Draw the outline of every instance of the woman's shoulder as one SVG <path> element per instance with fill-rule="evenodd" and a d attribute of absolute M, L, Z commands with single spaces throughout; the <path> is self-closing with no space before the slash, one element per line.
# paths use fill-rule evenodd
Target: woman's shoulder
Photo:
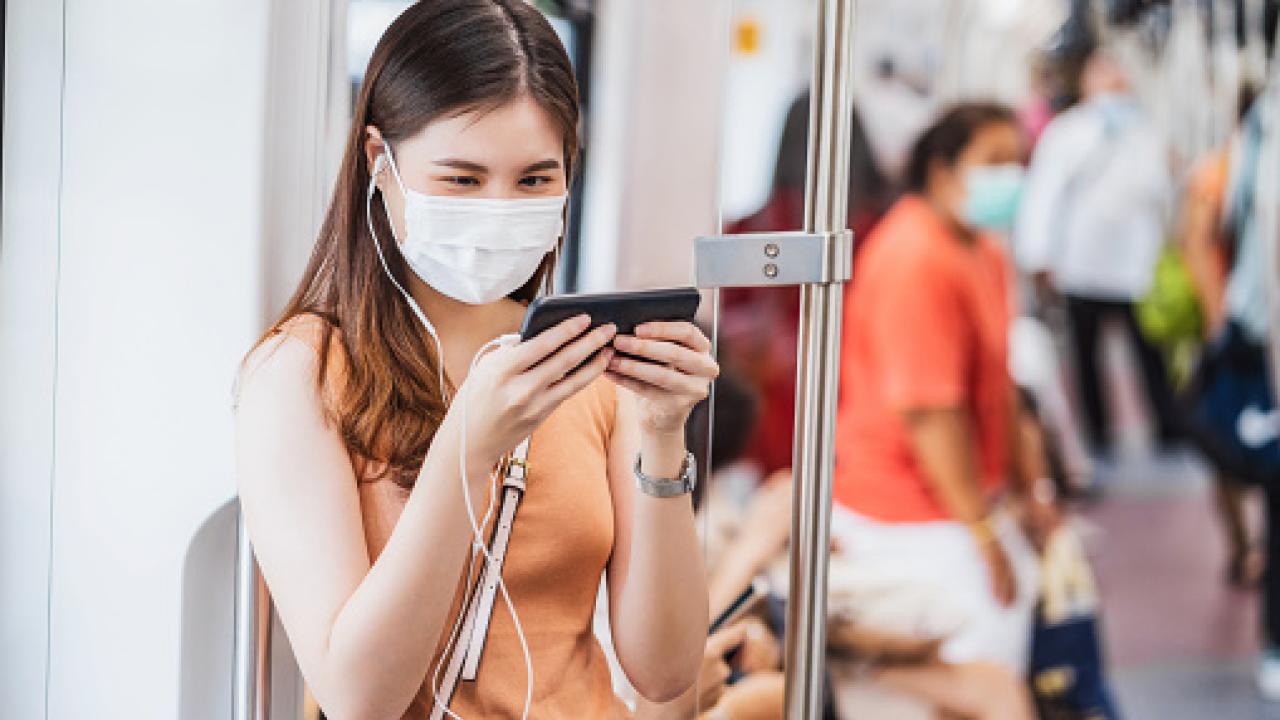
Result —
<path fill-rule="evenodd" d="M 260 340 L 250 351 L 244 360 L 237 381 L 236 395 L 237 404 L 247 389 L 253 388 L 273 395 L 291 388 L 303 388 L 304 382 L 309 392 L 318 392 L 327 396 L 345 369 L 345 355 L 342 351 L 340 330 L 333 322 L 317 314 L 308 312 L 299 314 L 285 320 Z"/>
<path fill-rule="evenodd" d="M 893 206 L 868 237 L 860 258 L 861 272 L 872 275 L 899 274 L 918 276 L 945 272 L 950 255 L 945 244 L 940 244 L 939 239 L 947 239 L 947 231 L 923 198 L 913 195 L 906 195 Z"/>

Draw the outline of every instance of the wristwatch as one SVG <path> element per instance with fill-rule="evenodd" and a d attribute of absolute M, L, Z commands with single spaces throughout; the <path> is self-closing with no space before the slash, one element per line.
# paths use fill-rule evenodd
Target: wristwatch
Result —
<path fill-rule="evenodd" d="M 691 452 L 687 452 L 678 476 L 674 479 L 654 478 L 644 474 L 641 470 L 641 457 L 637 454 L 634 470 L 637 486 L 643 493 L 655 497 L 663 498 L 679 496 L 691 493 L 696 488 L 697 478 L 696 462 L 694 456 Z"/>

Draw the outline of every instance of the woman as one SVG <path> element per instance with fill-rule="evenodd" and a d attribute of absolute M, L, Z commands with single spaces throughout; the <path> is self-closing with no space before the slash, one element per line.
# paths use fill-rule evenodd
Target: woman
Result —
<path fill-rule="evenodd" d="M 640 693 L 660 702 L 683 694 L 697 673 L 707 630 L 707 594 L 689 498 L 649 496 L 652 486 L 681 477 L 687 464 L 682 425 L 718 370 L 705 337 L 689 323 L 653 323 L 624 338 L 607 326 L 588 332 L 588 318 L 576 317 L 524 343 L 512 339 L 530 300 L 550 282 L 577 145 L 577 91 L 567 53 L 542 15 L 522 0 L 434 0 L 413 4 L 390 26 L 375 48 L 360 92 L 335 191 L 308 267 L 288 307 L 247 358 L 238 401 L 238 473 L 243 511 L 255 552 L 308 685 L 327 715 L 337 718 L 438 717 L 505 718 L 619 717 L 604 658 L 591 632 L 592 605 L 603 573 L 608 586 L 614 640 L 622 665 Z M 457 632 L 472 579 L 486 563 L 472 541 L 487 538 L 498 465 L 504 478 L 529 474 L 510 537 L 500 593 L 484 636 Z M 451 658 L 481 658 L 474 680 L 462 679 L 450 694 Z M 529 438 L 526 466 L 518 449 Z"/>
<path fill-rule="evenodd" d="M 795 287 L 761 287 L 726 288 L 722 292 L 724 313 L 720 328 L 722 340 L 720 358 L 731 358 L 755 388 L 761 405 L 759 422 L 747 448 L 747 459 L 757 464 L 763 477 L 791 467 L 795 410 L 797 332 L 800 313 L 799 290 Z M 795 230 L 803 226 L 804 216 L 810 95 L 807 91 L 793 101 L 787 113 L 778 146 L 772 187 L 765 205 L 751 215 L 728 225 L 726 232 L 739 233 Z M 852 113 L 849 140 L 848 225 L 857 239 L 866 236 L 889 205 L 896 191 L 879 166 L 856 107 Z M 729 343 L 736 347 L 732 355 L 725 353 Z"/>
<path fill-rule="evenodd" d="M 1008 476 L 1023 481 L 1012 489 L 1035 511 L 1028 515 L 1044 524 L 1054 517 L 1046 501 L 1022 490 L 1032 484 L 1014 468 L 1016 400 L 1007 365 L 1007 340 L 1011 313 L 1009 269 L 998 243 L 983 228 L 1007 224 L 1017 203 L 1023 140 L 1014 114 L 1000 106 L 966 103 L 949 111 L 920 137 L 910 156 L 907 179 L 908 194 L 896 203 L 866 241 L 854 268 L 856 277 L 847 299 L 832 530 L 858 577 L 901 588 L 915 597 L 933 593 L 928 615 L 919 622 L 940 633 L 942 667 L 897 670 L 892 680 L 902 690 L 946 706 L 951 666 L 975 662 L 998 663 L 1015 676 L 1025 670 L 1032 621 L 1035 562 L 1030 546 L 1000 508 Z M 983 717 L 1022 717 L 1026 698 L 1020 698 Z"/>

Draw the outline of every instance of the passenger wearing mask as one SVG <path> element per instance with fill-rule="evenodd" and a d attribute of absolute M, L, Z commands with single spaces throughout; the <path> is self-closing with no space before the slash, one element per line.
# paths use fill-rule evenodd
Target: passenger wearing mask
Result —
<path fill-rule="evenodd" d="M 639 693 L 662 702 L 683 694 L 698 673 L 708 626 L 707 589 L 688 490 L 692 464 L 683 440 L 685 419 L 718 371 L 705 336 L 691 323 L 648 323 L 634 336 L 617 336 L 610 325 L 588 332 L 588 317 L 575 317 L 525 342 L 515 335 L 530 300 L 550 283 L 578 147 L 577 89 L 568 56 L 546 18 L 524 0 L 424 0 L 405 9 L 378 41 L 362 84 L 333 196 L 309 265 L 291 302 L 246 358 L 238 389 L 237 466 L 241 504 L 254 551 L 308 686 L 329 718 L 608 718 L 629 716 L 612 692 L 605 656 L 591 630 L 592 609 L 602 577 L 607 585 L 614 648 Z M 484 544 L 496 515 L 517 506 L 499 582 L 472 585 L 491 565 Z"/>
<path fill-rule="evenodd" d="M 1167 145 L 1142 111 L 1117 60 L 1106 49 L 1099 49 L 1086 61 L 1081 80 L 1083 103 L 1059 115 L 1044 131 L 1032 159 L 1015 232 L 1016 258 L 1021 269 L 1034 278 L 1042 303 L 1064 298 L 1072 339 L 1086 436 L 1097 453 L 1108 453 L 1112 439 L 1100 368 L 1099 339 L 1104 321 L 1119 320 L 1137 353 L 1160 444 L 1178 439 L 1177 420 L 1162 355 L 1141 335 L 1134 313 L 1134 303 L 1146 295 L 1152 284 L 1156 264 L 1164 243 L 1173 190 Z"/>
<path fill-rule="evenodd" d="M 1005 254 L 989 229 L 1010 224 L 1020 191 L 1023 138 L 1013 112 L 993 104 L 962 104 L 945 113 L 915 144 L 908 164 L 908 190 L 867 239 L 855 265 L 855 278 L 846 301 L 832 534 L 848 558 L 844 571 L 878 586 L 899 588 L 903 597 L 926 598 L 924 613 L 948 622 L 923 621 L 940 642 L 939 657 L 947 665 L 986 661 L 1016 679 L 1026 669 L 1036 589 L 1036 558 L 1014 517 L 1012 499 L 1035 524 L 1052 523 L 1055 516 L 1044 498 L 1027 491 L 1034 479 L 1022 477 L 1016 466 L 1016 398 L 1008 367 L 1011 277 Z M 895 686 L 944 708 L 954 701 L 954 684 L 943 666 L 895 673 Z M 1025 695 L 1019 694 L 980 717 L 1030 717 Z"/>

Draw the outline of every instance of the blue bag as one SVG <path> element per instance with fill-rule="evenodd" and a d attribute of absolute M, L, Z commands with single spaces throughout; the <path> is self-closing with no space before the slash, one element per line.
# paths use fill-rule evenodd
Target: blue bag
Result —
<path fill-rule="evenodd" d="M 1184 398 L 1187 434 L 1200 448 L 1221 473 L 1239 481 L 1254 484 L 1274 483 L 1280 476 L 1280 414 L 1277 410 L 1266 351 L 1262 345 L 1249 340 L 1238 325 L 1230 323 L 1208 348 Z"/>
<path fill-rule="evenodd" d="M 1118 720 L 1119 716 L 1107 685 L 1098 630 L 1099 594 L 1081 539 L 1068 525 L 1062 525 L 1047 538 L 1041 561 L 1041 598 L 1033 631 L 1030 664 L 1028 676 L 1041 720 Z"/>

